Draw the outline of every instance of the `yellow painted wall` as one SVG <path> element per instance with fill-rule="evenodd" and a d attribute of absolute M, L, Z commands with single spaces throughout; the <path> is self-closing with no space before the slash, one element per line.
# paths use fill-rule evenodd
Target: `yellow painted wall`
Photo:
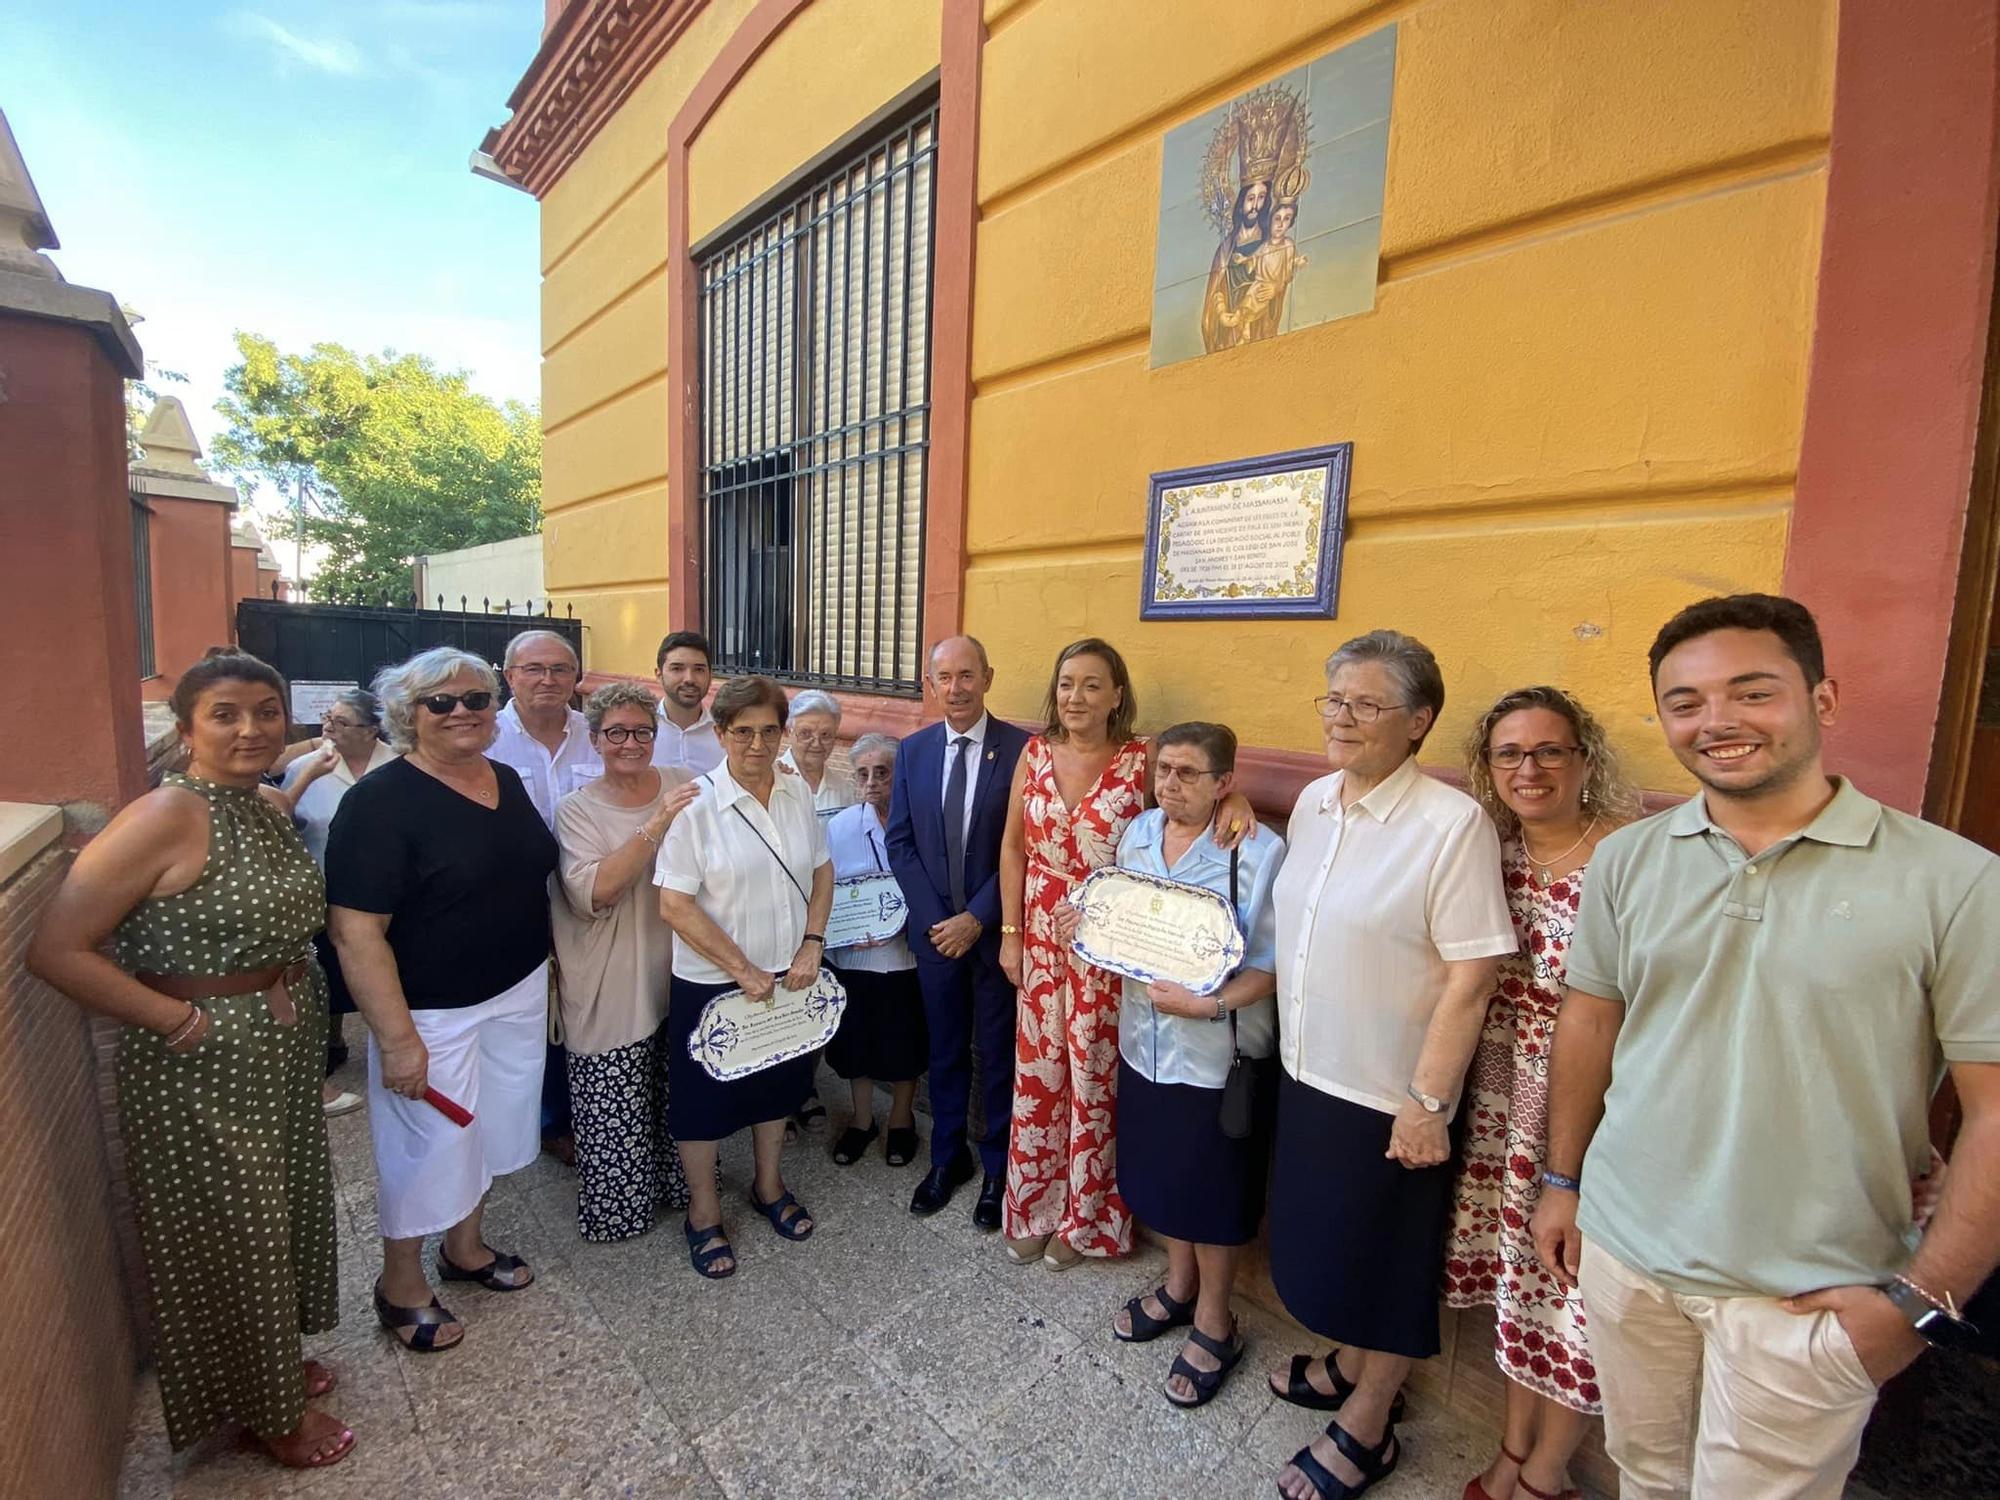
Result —
<path fill-rule="evenodd" d="M 1128 651 L 1149 727 L 1192 713 L 1228 719 L 1248 743 L 1315 750 L 1319 662 L 1343 638 L 1380 625 L 1410 630 L 1439 651 L 1452 700 L 1432 758 L 1452 759 L 1465 724 L 1495 693 L 1534 680 L 1561 682 L 1606 714 L 1641 781 L 1682 785 L 1648 718 L 1643 649 L 1665 615 L 1701 593 L 1779 583 L 1799 444 L 1831 111 L 1835 0 L 1686 0 L 1634 7 L 1583 0 L 1436 0 L 1386 7 L 1364 0 L 985 0 L 966 617 L 999 663 L 998 708 L 1032 714 L 1050 656 L 1068 638 L 1101 632 Z M 646 673 L 666 618 L 666 130 L 674 112 L 752 0 L 713 0 L 543 204 L 547 586 L 587 620 L 592 669 Z M 1155 371 L 1147 364 L 1162 135 L 1187 119 L 1389 21 L 1399 25 L 1379 289 L 1374 312 Z M 1355 442 L 1350 531 L 1336 622 L 1139 623 L 1136 604 L 1149 472 L 1340 440 Z M 690 160 L 691 237 L 711 235 L 937 65 L 939 0 L 817 0 L 780 36 L 718 109 Z"/>
<path fill-rule="evenodd" d="M 981 129 L 967 619 L 1000 664 L 997 705 L 1018 716 L 1034 713 L 1052 654 L 1069 638 L 1099 632 L 1127 652 L 1148 726 L 1195 713 L 1228 720 L 1248 743 L 1316 751 L 1320 662 L 1340 640 L 1382 625 L 1419 635 L 1440 655 L 1451 701 L 1427 759 L 1454 760 L 1466 725 L 1501 690 L 1551 679 L 1606 713 L 1639 779 L 1654 787 L 1684 784 L 1651 722 L 1643 653 L 1657 624 L 1694 596 L 1779 584 L 1802 416 L 1831 108 L 1832 0 L 1678 0 L 1670 6 L 1599 5 L 1576 0 L 1432 0 L 1388 10 L 1354 0 L 1274 0 L 1219 8 L 1208 0 L 1148 0 L 1140 27 L 1132 4 L 988 0 Z M 1152 271 L 1162 135 L 1176 125 L 1387 21 L 1400 23 L 1376 310 L 1226 353 L 1149 369 Z M 1149 472 L 1340 440 L 1356 444 L 1339 619 L 1331 622 L 1140 623 L 1136 614 Z"/>

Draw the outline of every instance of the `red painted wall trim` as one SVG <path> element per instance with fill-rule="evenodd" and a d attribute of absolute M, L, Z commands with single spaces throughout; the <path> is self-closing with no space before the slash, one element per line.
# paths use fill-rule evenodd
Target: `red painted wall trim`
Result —
<path fill-rule="evenodd" d="M 939 140 L 934 206 L 931 434 L 926 504 L 924 622 L 927 641 L 957 633 L 962 624 L 974 240 L 977 220 L 977 148 L 980 54 L 986 34 L 979 0 L 943 0 Z M 748 68 L 810 0 L 760 0 L 699 80 L 671 124 L 668 137 L 669 365 L 669 629 L 700 629 L 702 535 L 698 492 L 699 410 L 698 280 L 691 256 L 687 172 L 690 147 L 719 104 Z"/>
<path fill-rule="evenodd" d="M 1938 714 L 1977 435 L 2000 209 L 2000 8 L 1995 0 L 1912 6 L 1893 0 L 1845 0 L 1841 7 L 1818 304 L 1785 588 L 1815 610 L 1845 702 L 1843 720 L 1830 737 L 1833 763 L 1880 799 L 1914 813 L 1922 804 Z"/>

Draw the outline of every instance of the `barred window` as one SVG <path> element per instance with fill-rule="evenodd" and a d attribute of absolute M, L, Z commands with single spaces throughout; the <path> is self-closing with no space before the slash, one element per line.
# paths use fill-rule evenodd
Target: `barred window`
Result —
<path fill-rule="evenodd" d="M 150 553 L 150 511 L 141 494 L 133 490 L 130 494 L 135 608 L 139 654 L 139 676 L 143 680 L 157 675 L 153 613 L 152 571 Z"/>
<path fill-rule="evenodd" d="M 763 672 L 804 683 L 908 694 L 920 685 L 922 570 L 929 422 L 929 341 L 936 109 L 904 119 L 700 259 L 701 500 L 704 534 L 703 618 L 719 671 Z"/>

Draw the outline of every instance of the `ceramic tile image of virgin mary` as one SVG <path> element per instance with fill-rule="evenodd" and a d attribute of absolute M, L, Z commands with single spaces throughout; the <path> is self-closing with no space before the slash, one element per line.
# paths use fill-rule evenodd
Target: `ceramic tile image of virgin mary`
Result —
<path fill-rule="evenodd" d="M 1396 33 L 1392 25 L 1315 59 L 1175 128 L 1163 142 L 1161 205 L 1156 254 L 1151 364 L 1157 366 L 1247 345 L 1372 308 L 1380 243 Z"/>

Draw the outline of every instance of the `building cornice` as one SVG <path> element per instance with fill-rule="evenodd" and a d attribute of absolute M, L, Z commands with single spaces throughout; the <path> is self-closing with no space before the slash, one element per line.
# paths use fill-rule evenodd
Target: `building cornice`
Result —
<path fill-rule="evenodd" d="M 507 123 L 488 133 L 480 148 L 507 178 L 541 198 L 698 14 L 707 0 L 571 0 L 549 29 L 531 64 L 507 101 L 513 114 Z"/>

